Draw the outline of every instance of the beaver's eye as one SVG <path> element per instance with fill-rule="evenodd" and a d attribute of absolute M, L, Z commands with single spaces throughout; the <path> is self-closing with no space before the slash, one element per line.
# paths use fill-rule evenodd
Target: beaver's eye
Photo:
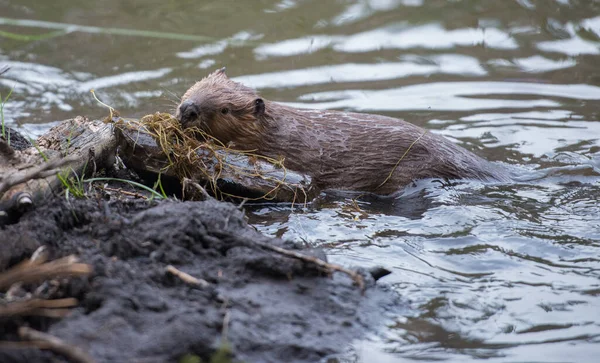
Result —
<path fill-rule="evenodd" d="M 255 109 L 254 111 L 255 115 L 262 115 L 265 111 L 265 106 L 264 102 L 261 98 L 257 98 L 255 101 Z"/>
<path fill-rule="evenodd" d="M 225 107 L 226 108 L 222 108 L 221 111 L 221 113 L 224 114 L 224 115 L 229 113 L 229 109 Z"/>

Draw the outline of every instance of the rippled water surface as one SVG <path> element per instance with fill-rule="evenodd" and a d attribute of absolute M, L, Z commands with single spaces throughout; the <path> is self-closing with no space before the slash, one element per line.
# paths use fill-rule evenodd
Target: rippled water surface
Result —
<path fill-rule="evenodd" d="M 250 221 L 262 232 L 325 247 L 335 262 L 365 266 L 382 265 L 394 272 L 381 281 L 393 286 L 406 304 L 389 315 L 389 325 L 353 343 L 345 359 L 350 362 L 450 361 L 529 362 L 600 362 L 600 1 L 584 0 L 514 0 L 480 1 L 388 0 L 120 1 L 0 1 L 0 62 L 13 68 L 0 81 L 0 93 L 14 89 L 4 111 L 8 123 L 33 136 L 46 130 L 53 122 L 81 114 L 96 118 L 107 114 L 87 92 L 93 88 L 103 100 L 131 117 L 171 108 L 187 87 L 213 69 L 227 65 L 228 75 L 260 90 L 264 97 L 302 107 L 331 108 L 383 114 L 402 118 L 445 136 L 487 159 L 517 167 L 520 180 L 504 184 L 418 182 L 396 197 L 387 199 L 329 192 L 307 208 L 293 210 L 288 206 L 255 206 L 248 210 Z"/>

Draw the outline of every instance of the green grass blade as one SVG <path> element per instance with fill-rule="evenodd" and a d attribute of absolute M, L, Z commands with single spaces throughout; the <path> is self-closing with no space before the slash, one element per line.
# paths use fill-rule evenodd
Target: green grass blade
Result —
<path fill-rule="evenodd" d="M 37 35 L 25 35 L 8 32 L 4 31 L 0 31 L 0 37 L 20 41 L 36 41 L 48 39 L 60 36 L 67 34 L 67 30 L 57 30 L 59 31 L 54 31 Z"/>
<path fill-rule="evenodd" d="M 4 103 L 2 100 L 2 95 L 0 92 L 0 117 L 1 131 L 0 136 L 4 138 L 6 138 L 5 124 L 4 115 Z"/>
<path fill-rule="evenodd" d="M 47 156 L 45 154 L 39 147 L 37 144 L 37 142 L 31 138 L 30 139 L 31 144 L 35 147 L 39 154 L 41 155 L 45 162 L 48 162 L 49 160 Z"/>
<path fill-rule="evenodd" d="M 14 88 L 15 87 L 11 88 L 7 96 L 3 99 L 1 93 L 0 94 L 0 112 L 1 136 L 8 139 L 8 143 L 10 146 L 10 135 L 7 136 L 5 127 L 4 108 L 6 103 L 12 94 Z"/>

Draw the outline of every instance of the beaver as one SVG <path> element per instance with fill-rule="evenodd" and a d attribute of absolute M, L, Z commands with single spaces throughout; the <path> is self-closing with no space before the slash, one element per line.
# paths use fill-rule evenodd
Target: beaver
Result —
<path fill-rule="evenodd" d="M 368 192 L 385 195 L 398 191 L 417 180 L 429 178 L 454 179 L 475 179 L 483 181 L 508 181 L 508 176 L 500 166 L 487 161 L 446 139 L 400 119 L 379 115 L 328 110 L 298 109 L 263 99 L 255 90 L 228 78 L 223 67 L 194 84 L 184 95 L 176 111 L 176 116 L 183 128 L 197 127 L 231 148 L 239 150 L 251 150 L 260 155 L 283 160 L 284 166 L 288 169 L 307 174 L 311 177 L 315 186 L 321 189 L 336 189 Z"/>

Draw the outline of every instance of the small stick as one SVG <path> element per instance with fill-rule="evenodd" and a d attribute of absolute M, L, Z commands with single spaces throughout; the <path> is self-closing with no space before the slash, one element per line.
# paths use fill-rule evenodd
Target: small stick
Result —
<path fill-rule="evenodd" d="M 6 317 L 7 316 L 25 316 L 32 315 L 54 317 L 63 317 L 71 311 L 65 308 L 76 306 L 78 303 L 77 299 L 73 298 L 65 298 L 63 299 L 48 300 L 42 299 L 33 299 L 29 300 L 12 302 L 5 305 L 0 305 L 0 316 Z"/>
<path fill-rule="evenodd" d="M 326 262 L 316 257 L 307 255 L 265 243 L 253 241 L 251 242 L 263 248 L 271 250 L 280 254 L 314 264 L 328 272 L 331 271 L 338 271 L 347 274 L 361 290 L 364 294 L 365 286 L 363 277 L 358 273 L 339 265 Z"/>
<path fill-rule="evenodd" d="M 28 181 L 32 179 L 44 178 L 59 173 L 58 169 L 68 163 L 78 160 L 78 157 L 74 156 L 53 160 L 41 164 L 40 166 L 30 169 L 24 173 L 18 173 L 7 176 L 0 176 L 0 196 L 5 192 L 14 186 Z"/>
<path fill-rule="evenodd" d="M 247 238 L 242 238 L 245 245 L 250 246 L 254 245 L 262 248 L 271 250 L 277 253 L 303 261 L 304 262 L 311 263 L 321 268 L 326 272 L 331 273 L 331 271 L 336 271 L 341 272 L 349 276 L 360 289 L 363 294 L 366 287 L 362 276 L 357 272 L 336 264 L 329 263 L 313 256 L 306 255 L 301 253 L 286 249 L 266 243 L 254 241 Z M 216 233 L 224 237 L 232 237 L 226 233 Z"/>
<path fill-rule="evenodd" d="M 211 199 L 211 197 L 204 187 L 188 178 L 184 178 L 183 181 L 183 192 L 184 192 L 188 184 L 199 190 L 203 196 L 206 200 Z M 181 193 L 183 194 L 183 198 L 181 198 L 185 200 L 185 193 Z"/>
<path fill-rule="evenodd" d="M 226 310 L 223 321 L 221 339 L 221 344 L 227 344 L 228 338 L 228 333 L 231 315 L 229 310 Z"/>
<path fill-rule="evenodd" d="M 125 195 L 132 196 L 138 198 L 144 199 L 148 199 L 149 198 L 139 193 L 135 192 L 126 191 L 119 188 L 104 187 L 98 186 L 97 188 L 104 190 L 109 191 L 120 193 Z"/>
<path fill-rule="evenodd" d="M 97 361 L 81 348 L 70 345 L 61 339 L 52 335 L 45 333 L 26 327 L 19 327 L 19 336 L 23 339 L 29 340 L 35 343 L 36 347 L 40 349 L 47 349 L 64 356 L 71 360 L 81 363 L 94 363 Z"/>
<path fill-rule="evenodd" d="M 248 202 L 248 198 L 244 198 L 238 206 L 238 210 L 243 211 L 243 206 Z"/>
<path fill-rule="evenodd" d="M 166 269 L 166 271 L 170 273 L 179 278 L 186 283 L 193 285 L 199 286 L 203 288 L 210 286 L 210 283 L 205 280 L 194 277 L 184 272 L 179 270 L 173 266 L 172 265 L 168 265 Z"/>
<path fill-rule="evenodd" d="M 26 264 L 22 263 L 0 274 L 0 290 L 7 288 L 16 282 L 29 283 L 33 283 L 59 277 L 74 276 L 84 276 L 89 275 L 92 271 L 92 267 L 87 264 L 77 262 L 77 258 L 72 255 L 57 260 L 37 265 Z"/>
<path fill-rule="evenodd" d="M 34 252 L 28 262 L 32 265 L 39 265 L 45 263 L 48 259 L 49 254 L 48 250 L 46 246 L 39 246 Z"/>
<path fill-rule="evenodd" d="M 16 265 L 11 268 L 13 269 L 24 269 L 30 267 L 36 266 L 42 264 L 46 262 L 48 258 L 48 251 L 46 246 L 39 246 L 34 252 L 30 258 L 22 261 Z M 1 273 L 0 276 L 4 276 Z"/>

